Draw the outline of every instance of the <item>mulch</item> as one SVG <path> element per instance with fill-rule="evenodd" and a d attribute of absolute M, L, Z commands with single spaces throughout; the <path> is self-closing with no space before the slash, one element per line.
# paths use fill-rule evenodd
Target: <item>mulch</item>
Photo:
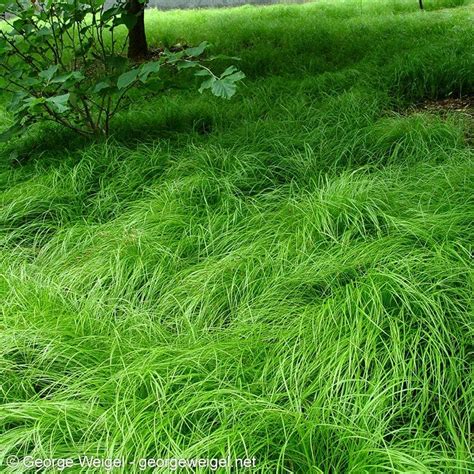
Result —
<path fill-rule="evenodd" d="M 472 95 L 456 98 L 455 97 L 436 100 L 427 100 L 415 105 L 411 109 L 412 112 L 426 112 L 443 114 L 455 112 L 471 117 L 474 117 L 474 96 Z"/>

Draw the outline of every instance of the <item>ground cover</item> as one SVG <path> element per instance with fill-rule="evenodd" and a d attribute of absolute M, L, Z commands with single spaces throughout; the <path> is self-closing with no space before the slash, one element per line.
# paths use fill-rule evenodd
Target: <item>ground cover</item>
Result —
<path fill-rule="evenodd" d="M 229 103 L 197 93 L 191 83 L 152 100 L 138 96 L 135 106 L 117 118 L 111 140 L 91 144 L 59 128 L 43 125 L 0 149 L 1 229 L 1 456 L 75 458 L 82 454 L 127 459 L 256 457 L 254 472 L 342 473 L 347 472 L 464 472 L 471 471 L 472 357 L 472 287 L 473 195 L 472 116 L 464 105 L 473 102 L 472 2 L 426 1 L 427 11 L 420 12 L 416 1 L 323 1 L 312 4 L 201 11 L 148 12 L 148 31 L 155 47 L 211 41 L 212 52 L 237 56 L 248 79 Z M 426 107 L 419 104 L 446 104 L 456 100 L 460 107 Z M 139 466 L 128 465 L 127 472 L 140 472 Z"/>

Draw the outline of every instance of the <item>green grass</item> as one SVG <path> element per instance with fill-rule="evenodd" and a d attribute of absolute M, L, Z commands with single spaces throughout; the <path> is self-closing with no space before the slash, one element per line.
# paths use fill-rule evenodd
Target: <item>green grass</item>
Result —
<path fill-rule="evenodd" d="M 472 2 L 426 0 L 427 11 L 419 13 L 416 1 L 322 1 L 315 4 L 147 14 L 150 38 L 154 44 L 210 40 L 214 52 L 238 55 L 248 79 L 230 103 L 197 93 L 193 85 L 150 101 L 138 98 L 136 106 L 116 120 L 111 141 L 89 145 L 58 128 L 42 126 L 0 150 L 1 318 L 0 460 L 9 455 L 76 458 L 82 454 L 132 459 L 166 457 L 256 457 L 257 468 L 241 472 L 278 473 L 472 473 L 472 299 L 473 186 L 472 119 L 461 113 L 438 114 L 406 109 L 421 100 L 472 94 L 474 80 Z M 10 163 L 12 150 L 23 164 Z M 131 465 L 125 472 L 140 472 Z"/>

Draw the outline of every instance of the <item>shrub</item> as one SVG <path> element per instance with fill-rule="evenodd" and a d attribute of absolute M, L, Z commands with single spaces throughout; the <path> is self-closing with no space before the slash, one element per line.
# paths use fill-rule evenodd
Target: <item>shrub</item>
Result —
<path fill-rule="evenodd" d="M 0 29 L 0 86 L 10 95 L 9 110 L 14 119 L 13 125 L 0 136 L 4 141 L 37 121 L 52 120 L 85 136 L 108 136 L 112 117 L 131 102 L 130 90 L 139 87 L 147 88 L 155 92 L 170 86 L 162 81 L 160 87 L 155 87 L 164 70 L 196 68 L 196 75 L 204 78 L 199 91 L 210 89 L 214 95 L 228 99 L 236 92 L 236 83 L 246 76 L 232 65 L 220 75 L 216 75 L 205 63 L 218 57 L 201 58 L 208 45 L 206 41 L 195 47 L 182 48 L 172 52 L 166 49 L 160 52 L 151 60 L 140 63 L 131 62 L 124 54 L 128 38 L 118 30 L 123 28 L 132 29 L 137 17 L 129 13 L 126 0 L 117 0 L 112 7 L 105 7 L 105 0 L 51 0 L 40 2 L 36 0 L 0 0 L 0 12 L 4 17 L 4 25 Z"/>

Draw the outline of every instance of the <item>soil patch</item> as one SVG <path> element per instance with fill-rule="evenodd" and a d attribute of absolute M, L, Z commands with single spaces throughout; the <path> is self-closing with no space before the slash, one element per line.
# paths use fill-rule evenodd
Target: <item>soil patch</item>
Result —
<path fill-rule="evenodd" d="M 412 107 L 412 111 L 421 111 L 444 114 L 446 113 L 457 112 L 466 115 L 470 117 L 474 117 L 474 96 L 472 95 L 456 98 L 449 98 L 434 100 L 427 100 Z"/>

